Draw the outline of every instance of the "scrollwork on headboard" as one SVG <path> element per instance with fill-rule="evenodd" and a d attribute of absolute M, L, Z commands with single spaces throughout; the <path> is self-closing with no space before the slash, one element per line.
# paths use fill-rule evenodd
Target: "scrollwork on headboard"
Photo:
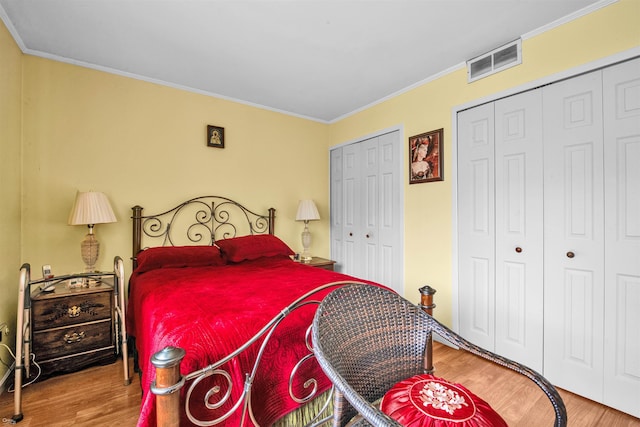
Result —
<path fill-rule="evenodd" d="M 142 243 L 144 238 L 145 246 L 175 246 L 185 244 L 213 245 L 216 240 L 244 235 L 263 234 L 274 234 L 275 209 L 271 207 L 266 215 L 257 214 L 239 203 L 225 197 L 217 196 L 201 196 L 186 201 L 162 213 L 151 215 L 143 215 L 143 208 L 137 205 L 132 208 L 133 230 L 133 245 L 132 252 L 133 268 L 137 268 L 137 255 L 143 247 Z M 153 242 L 158 244 L 147 245 L 146 242 Z"/>

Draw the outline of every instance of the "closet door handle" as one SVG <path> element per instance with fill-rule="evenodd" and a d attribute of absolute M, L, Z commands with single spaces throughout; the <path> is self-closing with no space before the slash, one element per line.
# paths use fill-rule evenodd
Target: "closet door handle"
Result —
<path fill-rule="evenodd" d="M 522 252 L 522 248 L 520 247 L 516 247 L 515 250 L 515 252 L 520 253 Z"/>
<path fill-rule="evenodd" d="M 575 257 L 575 253 L 571 251 L 570 251 L 566 253 L 566 256 L 569 258 L 573 258 Z"/>

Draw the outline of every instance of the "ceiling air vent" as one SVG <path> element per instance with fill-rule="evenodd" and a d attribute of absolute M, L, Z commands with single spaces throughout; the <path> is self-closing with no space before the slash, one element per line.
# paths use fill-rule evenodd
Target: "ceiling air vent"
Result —
<path fill-rule="evenodd" d="M 522 62 L 521 45 L 521 38 L 468 61 L 467 66 L 468 82 L 472 82 L 479 79 L 519 64 Z"/>

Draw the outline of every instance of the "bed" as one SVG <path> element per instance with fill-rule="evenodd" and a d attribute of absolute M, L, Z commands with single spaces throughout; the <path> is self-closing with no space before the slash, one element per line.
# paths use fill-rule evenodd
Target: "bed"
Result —
<path fill-rule="evenodd" d="M 293 251 L 274 234 L 275 210 L 270 208 L 266 214 L 257 214 L 231 199 L 215 196 L 204 196 L 188 200 L 161 214 L 145 215 L 141 206 L 133 207 L 133 271 L 130 279 L 126 324 L 136 355 L 136 364 L 141 376 L 142 400 L 138 426 L 154 426 L 158 415 L 163 413 L 154 394 L 181 394 L 180 414 L 173 414 L 181 425 L 271 425 L 279 421 L 284 425 L 293 423 L 282 418 L 311 404 L 323 407 L 331 386 L 312 355 L 309 331 L 317 304 L 330 290 L 347 282 L 358 282 L 355 278 L 292 261 Z M 163 388 L 160 372 L 172 356 L 165 356 L 179 350 L 180 390 Z"/>

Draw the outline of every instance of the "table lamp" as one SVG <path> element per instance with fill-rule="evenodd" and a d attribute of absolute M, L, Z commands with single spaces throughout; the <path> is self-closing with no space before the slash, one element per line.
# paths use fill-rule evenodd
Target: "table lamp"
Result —
<path fill-rule="evenodd" d="M 304 221 L 305 226 L 301 236 L 302 239 L 303 251 L 300 258 L 302 262 L 309 262 L 312 258 L 309 252 L 309 248 L 311 245 L 311 234 L 308 229 L 308 222 L 312 220 L 319 220 L 320 218 L 319 213 L 315 204 L 312 200 L 301 200 L 299 203 L 296 217 L 296 221 Z"/>
<path fill-rule="evenodd" d="M 104 193 L 91 191 L 87 192 L 78 192 L 75 201 L 74 205 L 70 213 L 68 223 L 70 225 L 88 225 L 89 232 L 81 243 L 81 254 L 85 267 L 85 272 L 94 272 L 96 263 L 99 256 L 99 243 L 96 238 L 93 229 L 95 224 L 116 222 L 117 220 L 110 205 L 107 197 Z"/>

